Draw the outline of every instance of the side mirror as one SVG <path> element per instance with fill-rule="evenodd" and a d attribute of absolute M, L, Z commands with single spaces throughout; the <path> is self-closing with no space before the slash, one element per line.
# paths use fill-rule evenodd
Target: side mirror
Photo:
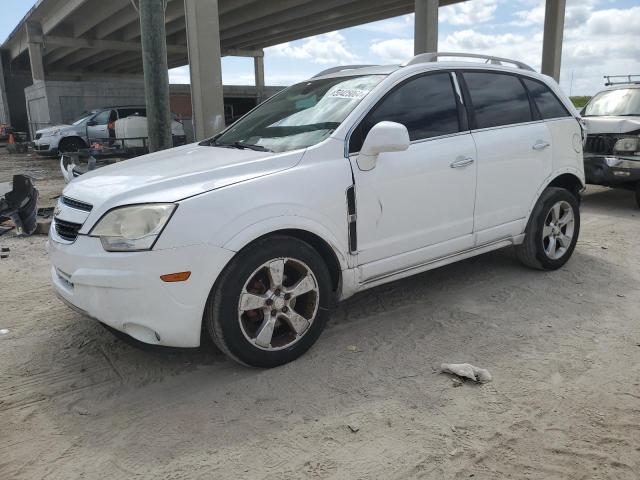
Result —
<path fill-rule="evenodd" d="M 91 127 L 96 126 L 98 125 L 96 121 L 92 120 L 92 121 L 87 122 L 87 126 Z"/>
<path fill-rule="evenodd" d="M 386 121 L 382 121 L 373 126 L 367 135 L 362 146 L 357 162 L 360 169 L 366 171 L 373 169 L 376 164 L 379 153 L 406 151 L 410 145 L 410 139 L 408 131 L 404 125 L 394 122 Z"/>

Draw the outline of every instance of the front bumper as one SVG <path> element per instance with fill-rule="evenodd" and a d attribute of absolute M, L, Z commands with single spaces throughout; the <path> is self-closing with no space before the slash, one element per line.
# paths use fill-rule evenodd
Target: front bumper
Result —
<path fill-rule="evenodd" d="M 32 142 L 32 147 L 35 152 L 42 155 L 57 155 L 58 151 L 59 138 L 54 137 L 42 137 Z"/>
<path fill-rule="evenodd" d="M 624 184 L 640 182 L 640 157 L 625 157 L 614 155 L 596 155 L 584 153 L 584 162 L 585 174 L 587 183 L 608 186 L 614 186 Z"/>
<path fill-rule="evenodd" d="M 232 257 L 235 252 L 209 245 L 196 245 L 155 251 L 123 253 L 104 252 L 99 239 L 81 235 L 71 244 L 59 243 L 50 237 L 47 246 L 52 264 L 51 272 L 53 287 L 63 301 L 76 310 L 146 343 L 177 347 L 199 347 L 203 313 L 210 290 L 220 272 Z M 186 282 L 166 283 L 159 279 L 161 275 L 191 270 L 191 276 Z"/>

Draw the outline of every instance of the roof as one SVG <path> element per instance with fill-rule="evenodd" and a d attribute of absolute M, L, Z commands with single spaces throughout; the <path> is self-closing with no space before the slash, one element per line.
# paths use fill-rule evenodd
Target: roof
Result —
<path fill-rule="evenodd" d="M 14 30 L 2 46 L 9 54 L 12 60 L 27 55 L 27 26 L 35 22 L 37 27 L 41 27 L 44 46 L 44 62 L 48 72 L 83 72 L 142 73 L 139 17 L 132 0 L 39 0 Z M 280 0 L 276 2 L 260 0 L 219 0 L 219 19 L 223 54 L 234 55 L 241 50 L 250 51 L 315 35 L 413 12 L 416 0 Z M 184 0 L 168 0 L 166 15 L 168 58 L 170 68 L 188 64 Z M 466 0 L 439 0 L 442 6 Z"/>

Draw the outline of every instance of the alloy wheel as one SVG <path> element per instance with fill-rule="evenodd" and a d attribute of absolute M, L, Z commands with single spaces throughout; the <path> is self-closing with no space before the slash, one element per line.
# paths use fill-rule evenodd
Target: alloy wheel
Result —
<path fill-rule="evenodd" d="M 238 318 L 242 332 L 247 340 L 260 349 L 271 351 L 284 349 L 298 342 L 309 330 L 318 312 L 319 300 L 319 291 L 318 282 L 313 272 L 304 262 L 291 258 L 275 258 L 258 267 L 250 276 L 243 288 L 238 303 Z"/>
<path fill-rule="evenodd" d="M 543 246 L 546 256 L 553 260 L 557 260 L 563 257 L 567 252 L 572 244 L 575 228 L 575 218 L 573 209 L 569 203 L 563 200 L 556 203 L 552 206 L 545 219 L 542 237 Z"/>

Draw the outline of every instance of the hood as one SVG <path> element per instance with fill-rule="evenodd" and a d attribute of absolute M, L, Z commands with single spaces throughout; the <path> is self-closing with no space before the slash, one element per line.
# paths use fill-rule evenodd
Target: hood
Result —
<path fill-rule="evenodd" d="M 36 131 L 36 134 L 44 134 L 52 132 L 58 130 L 66 128 L 71 127 L 71 125 L 63 124 L 62 124 L 42 129 Z"/>
<path fill-rule="evenodd" d="M 640 130 L 640 116 L 635 117 L 623 116 L 595 116 L 591 117 L 582 117 L 586 124 L 588 134 L 617 134 L 633 132 Z"/>
<path fill-rule="evenodd" d="M 296 151 L 279 154 L 249 150 L 202 146 L 192 144 L 131 159 L 98 169 L 76 178 L 65 188 L 63 194 L 71 198 L 92 204 L 95 211 L 108 209 L 119 205 L 149 202 L 173 202 L 212 190 L 290 168 L 297 164 L 305 151 Z"/>

